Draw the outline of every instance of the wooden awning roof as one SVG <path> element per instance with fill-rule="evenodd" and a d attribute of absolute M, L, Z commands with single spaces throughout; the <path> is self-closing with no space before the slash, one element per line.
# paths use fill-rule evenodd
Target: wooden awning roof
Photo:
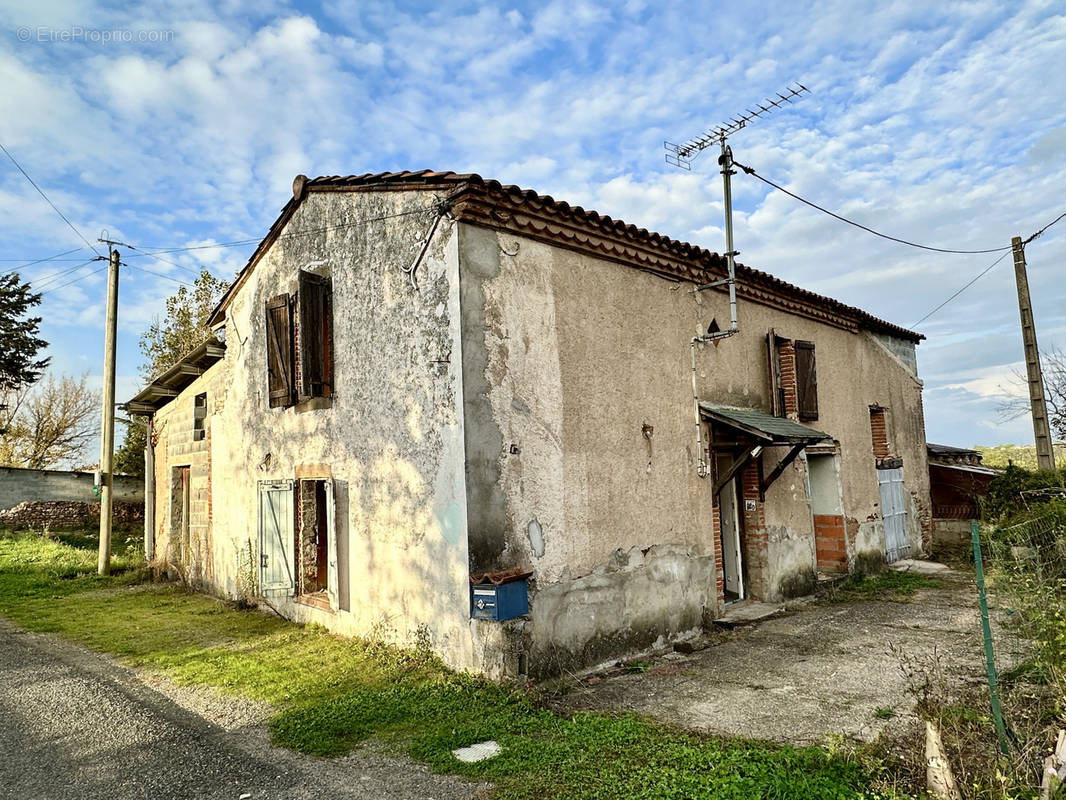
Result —
<path fill-rule="evenodd" d="M 209 367 L 223 358 L 225 353 L 225 344 L 212 337 L 207 339 L 167 370 L 154 379 L 132 399 L 127 404 L 129 413 L 147 415 L 151 415 L 180 394 L 180 392 L 206 371 Z"/>
<path fill-rule="evenodd" d="M 764 412 L 752 409 L 739 409 L 712 405 L 708 403 L 700 402 L 701 413 L 707 418 L 745 433 L 767 444 L 810 444 L 832 439 L 829 435 L 788 419 L 774 416 Z"/>

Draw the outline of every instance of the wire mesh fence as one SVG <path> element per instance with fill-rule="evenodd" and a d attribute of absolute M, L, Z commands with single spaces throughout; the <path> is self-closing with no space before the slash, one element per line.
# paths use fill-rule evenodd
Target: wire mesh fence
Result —
<path fill-rule="evenodd" d="M 994 668 L 988 671 L 992 710 L 995 717 L 1000 677 L 1006 696 L 1002 714 L 1004 731 L 999 740 L 1006 759 L 1036 767 L 1035 779 L 1043 786 L 1042 797 L 1066 797 L 1066 791 L 1059 790 L 1061 777 L 1066 777 L 1066 765 L 1056 753 L 1057 731 L 1066 725 L 1066 518 L 1066 501 L 1052 495 L 1036 503 L 1032 497 L 1019 497 L 1023 511 L 1004 524 L 984 526 L 980 532 L 980 554 L 975 547 L 975 559 L 983 557 L 988 598 L 993 620 L 986 633 L 987 644 L 995 653 Z"/>

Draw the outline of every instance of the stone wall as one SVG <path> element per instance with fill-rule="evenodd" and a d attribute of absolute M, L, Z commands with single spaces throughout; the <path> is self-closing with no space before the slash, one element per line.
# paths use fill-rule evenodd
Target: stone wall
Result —
<path fill-rule="evenodd" d="M 13 508 L 21 503 L 37 501 L 93 503 L 96 499 L 92 492 L 94 477 L 92 472 L 81 472 L 0 467 L 0 510 Z M 144 484 L 141 478 L 119 475 L 114 477 L 114 502 L 144 503 Z"/>
<path fill-rule="evenodd" d="M 99 525 L 100 507 L 99 502 L 53 501 L 25 501 L 10 509 L 0 510 L 0 527 L 55 528 L 79 527 L 81 526 L 93 528 Z M 144 503 L 113 502 L 113 525 L 124 527 L 135 527 L 143 524 L 144 514 Z"/>

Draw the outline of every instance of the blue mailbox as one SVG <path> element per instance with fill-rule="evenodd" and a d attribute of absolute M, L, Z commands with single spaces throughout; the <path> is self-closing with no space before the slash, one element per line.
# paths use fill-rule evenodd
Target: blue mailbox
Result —
<path fill-rule="evenodd" d="M 471 617 L 475 619 L 502 621 L 522 616 L 528 613 L 528 579 L 533 572 L 522 572 L 518 570 L 510 570 L 505 572 L 471 575 Z"/>

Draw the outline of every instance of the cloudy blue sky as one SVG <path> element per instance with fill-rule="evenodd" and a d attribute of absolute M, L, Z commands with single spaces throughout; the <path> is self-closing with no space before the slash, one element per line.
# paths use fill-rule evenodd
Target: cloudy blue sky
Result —
<path fill-rule="evenodd" d="M 662 140 L 683 141 L 798 80 L 813 94 L 733 137 L 736 158 L 803 196 L 893 235 L 943 247 L 976 250 L 1008 245 L 1011 235 L 1027 236 L 1066 209 L 1066 16 L 1055 2 L 903 2 L 598 3 L 574 0 L 495 5 L 337 0 L 305 5 L 277 0 L 119 4 L 42 0 L 33 6 L 1 0 L 0 13 L 0 140 L 81 232 L 93 242 L 102 231 L 143 248 L 178 247 L 261 238 L 289 195 L 293 176 L 427 168 L 474 172 L 533 189 L 719 251 L 723 249 L 721 187 L 711 153 L 683 172 L 664 163 Z M 735 240 L 743 262 L 908 327 L 994 260 L 995 255 L 944 255 L 907 248 L 849 228 L 741 174 L 735 181 Z M 929 439 L 957 445 L 1032 441 L 1029 421 L 997 422 L 995 407 L 1022 355 L 1010 258 L 918 328 L 930 338 L 919 349 Z M 105 273 L 80 241 L 5 158 L 0 159 L 0 271 L 79 247 L 73 254 L 21 270 L 43 291 L 43 328 L 57 372 L 100 374 Z M 118 395 L 127 399 L 137 388 L 138 336 L 162 308 L 162 300 L 203 265 L 228 280 L 252 251 L 251 244 L 168 256 L 175 264 L 132 257 L 122 279 Z M 1027 248 L 1035 312 L 1042 347 L 1066 347 L 1065 220 Z"/>

